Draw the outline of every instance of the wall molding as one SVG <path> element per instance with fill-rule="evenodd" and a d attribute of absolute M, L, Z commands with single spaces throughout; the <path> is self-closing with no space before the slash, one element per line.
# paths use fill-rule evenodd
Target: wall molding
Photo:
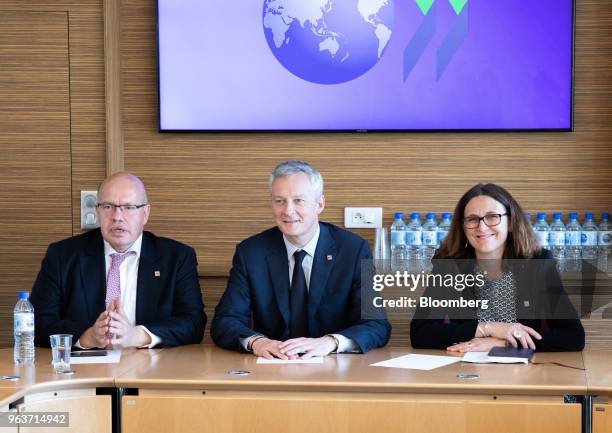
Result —
<path fill-rule="evenodd" d="M 107 175 L 124 170 L 124 152 L 123 131 L 121 115 L 121 57 L 120 28 L 121 0 L 104 0 L 104 41 L 105 77 L 106 123 L 106 169 Z"/>

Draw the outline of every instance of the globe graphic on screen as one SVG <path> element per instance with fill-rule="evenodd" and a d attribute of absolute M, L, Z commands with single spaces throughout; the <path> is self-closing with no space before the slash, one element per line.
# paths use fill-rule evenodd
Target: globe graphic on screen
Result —
<path fill-rule="evenodd" d="M 301 79 L 320 84 L 337 84 L 347 82 L 360 77 L 377 64 L 384 52 L 391 37 L 394 17 L 393 0 L 264 0 L 263 13 L 263 24 L 265 36 L 272 53 L 284 68 Z"/>

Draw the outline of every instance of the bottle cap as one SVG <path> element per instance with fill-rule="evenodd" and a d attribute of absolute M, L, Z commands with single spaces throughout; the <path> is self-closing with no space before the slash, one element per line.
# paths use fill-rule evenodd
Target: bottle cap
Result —
<path fill-rule="evenodd" d="M 592 220 L 594 218 L 594 214 L 592 213 L 585 213 L 585 219 L 588 220 Z"/>
<path fill-rule="evenodd" d="M 540 213 L 537 213 L 537 219 L 540 220 L 546 220 L 546 213 L 542 212 L 538 212 Z"/>
<path fill-rule="evenodd" d="M 572 212 L 573 213 L 569 213 L 569 219 L 572 220 L 577 220 L 578 218 L 578 213 Z"/>
<path fill-rule="evenodd" d="M 610 214 L 608 213 L 602 213 L 601 215 L 601 219 L 604 220 L 609 220 L 610 218 Z"/>
<path fill-rule="evenodd" d="M 531 213 L 527 212 L 525 212 L 524 215 L 525 217 L 528 221 L 531 220 Z"/>
<path fill-rule="evenodd" d="M 452 217 L 452 213 L 442 213 L 442 218 L 445 219 L 451 219 Z"/>
<path fill-rule="evenodd" d="M 420 213 L 413 213 L 411 214 L 411 218 L 412 220 L 419 219 L 420 219 Z"/>
<path fill-rule="evenodd" d="M 426 218 L 429 219 L 436 219 L 437 216 L 436 213 L 427 213 Z"/>
<path fill-rule="evenodd" d="M 394 218 L 397 219 L 402 219 L 404 215 L 402 212 L 397 212 L 394 214 Z"/>
<path fill-rule="evenodd" d="M 28 291 L 19 291 L 18 296 L 20 300 L 23 299 L 28 299 L 30 294 L 30 292 Z"/>
<path fill-rule="evenodd" d="M 553 219 L 556 220 L 561 220 L 562 218 L 562 213 L 554 213 L 553 215 Z"/>

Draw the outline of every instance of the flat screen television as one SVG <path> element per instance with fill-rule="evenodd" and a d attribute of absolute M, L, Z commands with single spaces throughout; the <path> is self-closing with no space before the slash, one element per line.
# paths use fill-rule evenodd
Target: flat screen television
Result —
<path fill-rule="evenodd" d="M 574 0 L 158 0 L 159 119 L 161 131 L 341 131 L 572 130 Z"/>

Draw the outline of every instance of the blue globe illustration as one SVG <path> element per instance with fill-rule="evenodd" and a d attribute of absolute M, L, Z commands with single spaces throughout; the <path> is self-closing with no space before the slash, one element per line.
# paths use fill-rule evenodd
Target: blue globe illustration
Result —
<path fill-rule="evenodd" d="M 361 76 L 377 64 L 388 44 L 392 34 L 394 15 L 393 0 L 265 0 L 263 8 L 263 24 L 265 36 L 269 46 L 276 59 L 291 73 L 300 78 L 313 83 L 324 84 L 337 84 L 350 81 Z"/>

